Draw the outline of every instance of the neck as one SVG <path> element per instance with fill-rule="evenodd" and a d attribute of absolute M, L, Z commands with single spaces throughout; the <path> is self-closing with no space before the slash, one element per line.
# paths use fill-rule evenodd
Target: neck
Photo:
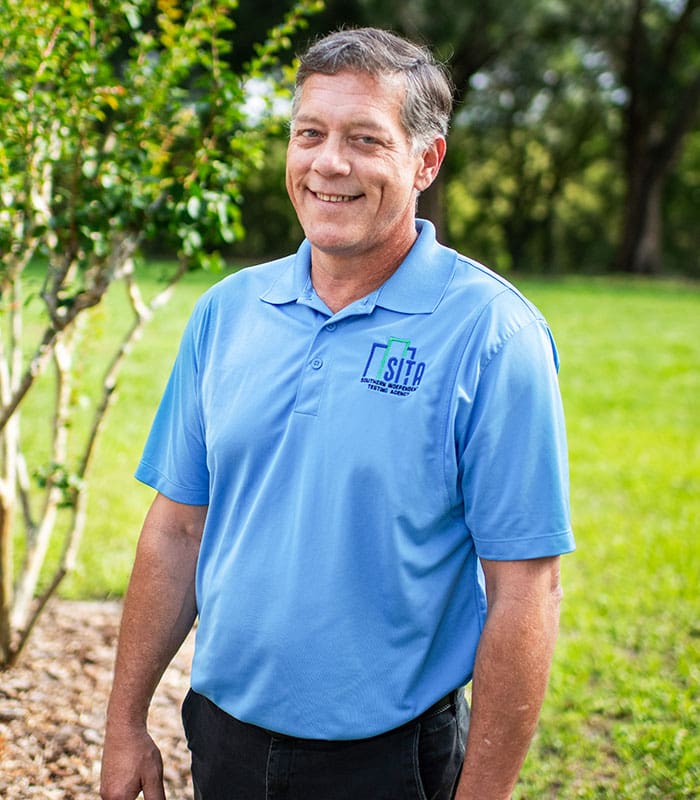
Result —
<path fill-rule="evenodd" d="M 349 257 L 320 251 L 312 246 L 311 269 L 311 279 L 315 292 L 334 314 L 359 299 L 374 291 L 387 281 L 400 266 L 415 241 L 415 237 L 399 249 L 395 247 L 378 258 L 375 253 L 369 261 L 367 257 Z"/>
<path fill-rule="evenodd" d="M 401 261 L 385 265 L 384 269 L 378 269 L 370 271 L 364 269 L 355 273 L 332 270 L 324 263 L 312 257 L 311 277 L 315 292 L 334 314 L 338 311 L 379 288 L 397 269 Z"/>

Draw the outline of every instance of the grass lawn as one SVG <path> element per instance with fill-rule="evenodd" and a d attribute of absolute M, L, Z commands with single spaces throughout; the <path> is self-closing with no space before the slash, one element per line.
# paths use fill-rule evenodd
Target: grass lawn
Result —
<path fill-rule="evenodd" d="M 700 555 L 700 286 L 679 283 L 570 278 L 548 282 L 530 279 L 515 281 L 539 305 L 552 324 L 561 354 L 561 383 L 567 415 L 571 461 L 572 502 L 578 552 L 563 559 L 564 600 L 561 636 L 541 724 L 515 796 L 518 800 L 550 798 L 695 798 L 700 784 Z M 89 519 L 78 569 L 62 586 L 64 597 L 101 597 L 122 594 L 142 518 L 152 493 L 135 482 L 131 475 L 172 362 L 185 318 L 212 277 L 194 273 L 179 287 L 171 304 L 152 322 L 124 372 L 118 398 L 101 441 L 90 486 Z M 84 359 L 86 378 L 127 307 L 115 292 L 105 307 L 93 313 Z M 39 392 L 33 414 L 41 416 Z"/>
<path fill-rule="evenodd" d="M 700 287 L 675 284 L 572 279 L 557 283 L 524 283 L 523 288 L 543 310 L 553 326 L 562 357 L 561 383 L 567 415 L 571 466 L 572 504 L 578 552 L 563 559 L 564 600 L 561 635 L 541 726 L 515 798 L 697 798 L 700 785 L 700 429 Z"/>

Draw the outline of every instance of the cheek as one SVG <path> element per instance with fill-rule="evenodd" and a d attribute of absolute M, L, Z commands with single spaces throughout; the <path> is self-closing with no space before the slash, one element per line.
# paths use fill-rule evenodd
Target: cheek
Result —
<path fill-rule="evenodd" d="M 298 187 L 302 179 L 309 173 L 310 165 L 310 158 L 304 153 L 297 153 L 294 148 L 290 148 L 287 153 L 285 172 L 285 178 L 288 189 L 295 186 Z"/>
<path fill-rule="evenodd" d="M 414 184 L 405 179 L 400 181 L 394 180 L 387 180 L 382 187 L 382 194 L 384 201 L 394 206 L 403 208 L 417 193 Z"/>
<path fill-rule="evenodd" d="M 295 195 L 296 197 L 295 187 L 294 176 L 292 171 L 288 165 L 285 171 L 285 185 L 287 193 L 289 197 L 293 204 L 295 204 Z"/>

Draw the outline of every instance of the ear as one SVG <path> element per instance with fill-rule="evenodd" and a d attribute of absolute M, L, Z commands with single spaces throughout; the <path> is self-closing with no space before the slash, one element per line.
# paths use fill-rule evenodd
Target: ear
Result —
<path fill-rule="evenodd" d="M 444 137 L 437 137 L 420 155 L 420 163 L 417 171 L 414 185 L 417 190 L 421 192 L 428 188 L 436 178 L 446 153 L 446 141 Z"/>

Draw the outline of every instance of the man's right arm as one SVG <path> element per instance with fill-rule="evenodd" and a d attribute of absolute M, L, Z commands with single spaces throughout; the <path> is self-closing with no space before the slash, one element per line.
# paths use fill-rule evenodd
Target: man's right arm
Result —
<path fill-rule="evenodd" d="M 147 732 L 147 718 L 149 705 L 160 678 L 192 627 L 196 616 L 195 571 L 207 507 L 179 504 L 158 493 L 149 511 L 142 530 L 123 611 L 112 691 L 108 707 L 102 767 L 101 796 L 104 800 L 134 800 L 142 790 L 145 800 L 164 800 L 161 755 Z"/>

